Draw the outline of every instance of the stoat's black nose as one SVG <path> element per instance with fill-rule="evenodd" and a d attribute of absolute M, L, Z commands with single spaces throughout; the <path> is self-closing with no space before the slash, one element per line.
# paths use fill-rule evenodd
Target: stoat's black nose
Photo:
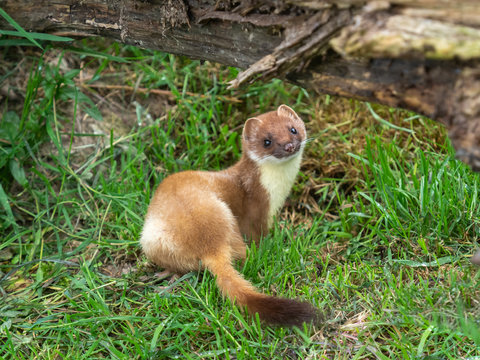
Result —
<path fill-rule="evenodd" d="M 284 149 L 285 151 L 290 153 L 294 152 L 295 148 L 294 144 L 292 143 L 287 143 L 286 145 L 285 143 Z"/>

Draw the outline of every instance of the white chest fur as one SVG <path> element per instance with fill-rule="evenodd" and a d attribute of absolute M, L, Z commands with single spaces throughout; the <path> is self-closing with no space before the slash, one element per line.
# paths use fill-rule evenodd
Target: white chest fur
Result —
<path fill-rule="evenodd" d="M 301 153 L 291 159 L 283 162 L 265 162 L 260 165 L 260 180 L 262 185 L 266 190 L 269 195 L 270 204 L 269 209 L 268 226 L 270 227 L 274 216 L 282 206 L 292 187 L 296 176 L 299 170 L 301 161 Z"/>

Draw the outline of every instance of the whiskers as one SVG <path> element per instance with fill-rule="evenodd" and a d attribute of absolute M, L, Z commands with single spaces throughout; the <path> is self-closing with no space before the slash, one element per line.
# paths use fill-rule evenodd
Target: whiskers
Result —
<path fill-rule="evenodd" d="M 247 150 L 247 154 L 249 158 L 258 164 L 264 163 L 267 158 L 271 157 L 272 156 L 268 154 L 263 156 L 259 156 L 253 151 L 249 150 L 248 152 Z"/>
<path fill-rule="evenodd" d="M 312 137 L 308 138 L 307 138 L 302 141 L 301 140 L 300 147 L 300 151 L 303 151 L 308 143 L 309 143 L 316 139 Z"/>
<path fill-rule="evenodd" d="M 312 142 L 312 141 L 316 139 L 313 137 L 309 137 L 311 138 L 305 138 L 307 139 L 303 140 L 301 144 L 303 145 L 301 146 L 304 146 L 308 143 Z"/>
<path fill-rule="evenodd" d="M 275 157 L 275 156 L 269 154 L 262 156 L 261 157 L 256 155 L 255 154 L 255 159 L 251 158 L 258 164 L 262 164 L 268 162 L 277 162 L 274 160 L 280 160 Z"/>
<path fill-rule="evenodd" d="M 303 150 L 303 144 L 301 144 L 301 146 L 299 150 L 293 154 L 289 156 L 279 158 L 275 156 L 270 154 L 266 155 L 260 157 L 255 155 L 255 158 L 251 157 L 251 159 L 255 161 L 258 165 L 269 164 L 280 164 L 288 162 L 296 158 L 302 154 Z"/>

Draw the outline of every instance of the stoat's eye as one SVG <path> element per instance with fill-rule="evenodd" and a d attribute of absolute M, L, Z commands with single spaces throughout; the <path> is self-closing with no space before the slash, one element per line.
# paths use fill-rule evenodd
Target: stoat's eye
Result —
<path fill-rule="evenodd" d="M 269 147 L 271 144 L 272 143 L 271 140 L 267 139 L 264 139 L 264 147 Z"/>
<path fill-rule="evenodd" d="M 293 126 L 290 130 L 291 133 L 293 134 L 297 134 L 297 131 Z"/>

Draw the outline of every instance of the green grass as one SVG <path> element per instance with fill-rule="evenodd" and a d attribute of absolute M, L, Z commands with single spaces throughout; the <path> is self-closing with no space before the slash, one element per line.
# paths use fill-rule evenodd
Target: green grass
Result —
<path fill-rule="evenodd" d="M 127 46 L 90 41 L 79 43 L 69 50 L 4 47 L 0 59 L 3 74 L 0 85 L 10 92 L 0 101 L 2 112 L 0 130 L 0 359 L 90 359 L 103 358 L 124 359 L 201 358 L 258 359 L 473 359 L 480 356 L 480 273 L 467 259 L 477 248 L 480 229 L 479 176 L 457 160 L 441 126 L 412 113 L 326 96 L 317 96 L 277 80 L 228 91 L 225 84 L 235 77 L 238 70 Z M 221 169 L 234 163 L 240 154 L 240 127 L 249 116 L 273 109 L 283 102 L 291 106 L 305 119 L 311 139 L 298 182 L 275 226 L 257 248 L 250 247 L 246 263 L 236 265 L 253 284 L 266 293 L 309 300 L 323 311 L 326 323 L 319 328 L 287 329 L 269 327 L 246 315 L 221 296 L 209 272 L 189 273 L 173 281 L 157 277 L 139 250 L 138 240 L 148 203 L 156 185 L 168 174 L 187 169 Z M 149 93 L 141 89 L 162 89 L 168 94 Z"/>

